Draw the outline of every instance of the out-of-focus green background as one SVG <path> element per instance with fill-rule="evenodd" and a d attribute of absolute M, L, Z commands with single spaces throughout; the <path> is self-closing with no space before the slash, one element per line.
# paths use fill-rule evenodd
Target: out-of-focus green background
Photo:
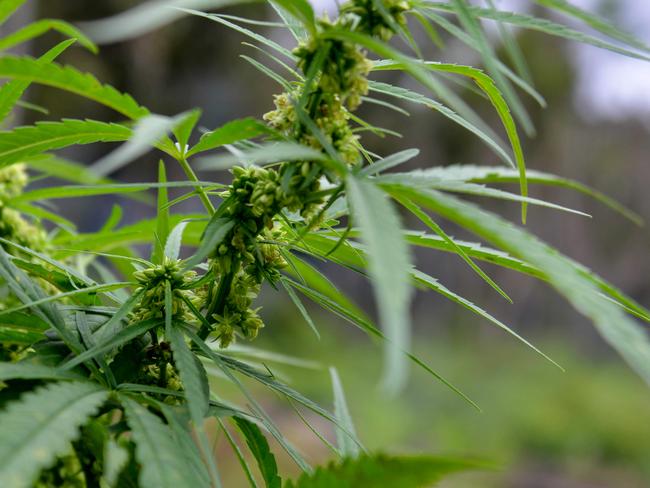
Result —
<path fill-rule="evenodd" d="M 408 390 L 396 398 L 388 397 L 377 387 L 381 369 L 381 349 L 347 324 L 311 308 L 324 338 L 318 342 L 284 294 L 268 288 L 261 299 L 267 327 L 257 345 L 318 362 L 322 369 L 277 367 L 274 371 L 291 381 L 292 385 L 328 406 L 331 402 L 328 366 L 338 367 L 360 435 L 369 448 L 395 453 L 438 453 L 487 459 L 499 467 L 493 472 L 458 476 L 443 487 L 581 488 L 592 487 L 636 488 L 650 486 L 650 391 L 598 337 L 590 325 L 542 283 L 485 265 L 486 269 L 516 302 L 509 305 L 453 256 L 418 252 L 417 263 L 445 284 L 493 313 L 556 359 L 567 370 L 564 374 L 507 335 L 432 293 L 419 294 L 413 308 L 416 326 L 415 350 L 433 367 L 479 403 L 484 412 L 479 413 L 421 371 L 414 369 Z M 640 93 L 638 106 L 615 97 L 595 100 L 609 92 L 588 89 L 603 81 L 589 71 L 599 63 L 615 63 L 613 54 L 582 50 L 539 34 L 517 33 L 539 89 L 550 104 L 546 111 L 526 100 L 538 130 L 538 137 L 524 141 L 529 167 L 572 177 L 610 194 L 647 219 L 650 215 L 650 160 L 650 114 L 640 107 L 650 106 Z M 99 58 L 78 48 L 65 53 L 64 60 L 129 93 L 156 113 L 172 115 L 196 106 L 203 109 L 202 127 L 213 128 L 233 118 L 264 113 L 272 107 L 272 95 L 280 89 L 237 56 L 242 52 L 257 58 L 258 53 L 240 44 L 245 38 L 205 19 L 188 18 L 132 41 L 104 46 Z M 647 228 L 639 228 L 590 199 L 568 192 L 534 187 L 531 194 L 589 212 L 592 219 L 532 208 L 528 227 L 564 252 L 591 267 L 645 305 L 650 303 L 649 236 Z M 364 142 L 376 152 L 385 154 L 414 146 L 423 150 L 415 164 L 422 167 L 452 163 L 497 164 L 495 157 L 468 133 L 432 112 L 411 106 L 408 118 L 375 106 L 364 106 L 361 113 L 375 124 L 402 132 L 403 138 L 364 137 Z M 31 0 L 7 29 L 34 17 L 57 17 L 76 22 L 104 17 L 141 3 L 127 0 Z M 286 404 L 260 391 L 273 416 L 313 462 L 324 461 L 330 455 Z M 32 87 L 28 100 L 49 107 L 51 120 L 71 115 L 111 120 L 115 115 L 83 100 L 48 89 Z M 117 200 L 107 197 L 56 204 L 84 230 L 97 230 Z M 333 267 L 324 268 L 328 275 L 370 314 L 374 307 L 367 281 Z M 648 11 L 638 0 L 585 2 L 616 21 L 631 20 L 629 29 L 640 27 L 636 14 Z M 112 176 L 125 181 L 154 181 L 157 155 L 150 155 Z M 472 63 L 477 60 L 452 40 L 446 52 L 426 48 L 428 59 Z M 64 155 L 90 164 L 111 148 L 106 145 L 80 148 Z M 226 486 L 243 486 L 222 438 L 217 447 L 226 470 L 233 473 Z M 473 94 L 463 94 L 490 122 L 499 125 L 489 106 Z M 262 5 L 232 9 L 233 13 L 264 19 L 271 13 Z M 130 205 L 126 220 L 152 214 L 152 208 L 120 200 L 116 202 Z M 488 207 L 517 220 L 517 206 L 487 203 Z M 57 38 L 50 34 L 27 49 L 36 55 Z M 612 65 L 611 87 L 633 75 Z M 12 123 L 29 123 L 37 116 L 24 111 Z M 268 31 L 279 43 L 290 43 L 285 33 Z M 331 427 L 311 416 L 310 420 L 331 435 Z M 449 225 L 445 228 L 458 237 L 473 239 Z M 650 65 L 639 62 L 641 72 L 649 80 Z M 410 80 L 394 77 L 390 80 L 416 87 Z M 206 174 L 205 178 L 225 179 L 223 174 Z M 179 171 L 170 165 L 172 177 L 182 178 Z M 296 470 L 285 459 L 285 470 Z"/>

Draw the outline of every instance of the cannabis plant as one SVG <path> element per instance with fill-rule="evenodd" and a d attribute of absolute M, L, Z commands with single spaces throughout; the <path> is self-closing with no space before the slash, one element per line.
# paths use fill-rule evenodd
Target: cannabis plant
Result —
<path fill-rule="evenodd" d="M 267 365 L 268 353 L 247 345 L 265 330 L 256 302 L 263 283 L 270 283 L 269 293 L 287 293 L 310 327 L 317 329 L 302 301 L 306 298 L 383 342 L 385 354 L 383 385 L 389 395 L 404 385 L 410 363 L 423 369 L 472 404 L 472 400 L 410 352 L 409 304 L 414 288 L 428 289 L 458 303 L 547 357 L 499 320 L 413 265 L 409 249 L 413 246 L 455 254 L 500 295 L 508 296 L 478 265 L 482 260 L 546 281 L 592 322 L 600 333 L 646 381 L 650 381 L 650 343 L 638 320 L 650 320 L 650 312 L 611 284 L 509 221 L 461 198 L 468 195 L 507 200 L 521 206 L 522 225 L 530 204 L 578 212 L 528 196 L 528 184 L 562 186 L 591 195 L 635 221 L 638 217 L 601 194 L 564 177 L 526 169 L 518 128 L 533 131 L 521 95 L 543 100 L 531 83 L 523 56 L 507 27 L 536 30 L 648 61 L 650 48 L 606 22 L 562 0 L 535 0 L 540 5 L 585 23 L 599 33 L 594 36 L 549 20 L 458 0 L 437 3 L 423 0 L 351 0 L 340 5 L 336 17 L 317 16 L 307 0 L 269 0 L 278 20 L 270 22 L 191 10 L 243 2 L 184 1 L 174 10 L 158 1 L 88 26 L 89 37 L 63 20 L 40 20 L 0 39 L 0 77 L 9 79 L 0 89 L 0 117 L 7 122 L 15 107 L 35 108 L 21 97 L 30 84 L 36 83 L 71 92 L 113 109 L 123 120 L 118 123 L 72 119 L 41 122 L 0 132 L 0 381 L 0 484 L 5 488 L 66 486 L 170 488 L 220 486 L 220 460 L 212 452 L 213 425 L 226 437 L 249 485 L 279 487 L 283 483 L 266 437 L 271 435 L 305 473 L 285 487 L 404 487 L 429 485 L 447 473 L 477 466 L 470 461 L 425 457 L 408 458 L 368 453 L 355 434 L 336 371 L 332 370 L 334 409 L 331 413 L 279 380 Z M 57 63 L 56 58 L 75 43 L 96 52 L 94 41 L 132 37 L 183 15 L 194 15 L 235 30 L 253 42 L 260 56 L 243 58 L 280 86 L 271 110 L 259 118 L 236 119 L 212 131 L 199 130 L 199 109 L 171 117 L 153 114 L 130 97 L 90 75 Z M 361 133 L 391 134 L 356 114 L 365 101 L 402 113 L 409 104 L 423 105 L 480 138 L 504 163 L 498 166 L 439 166 L 421 160 L 422 169 L 401 172 L 399 166 L 419 156 L 414 148 L 378 156 L 364 147 Z M 342 459 L 314 470 L 271 419 L 250 390 L 251 382 L 283 396 L 301 419 L 306 408 L 330 421 L 336 433 L 336 446 L 312 426 L 307 426 Z M 45 204 L 46 200 L 120 193 L 141 200 L 152 187 L 157 190 L 157 218 L 121 226 L 119 207 L 98 232 L 83 233 Z M 369 277 L 380 314 L 378 327 L 321 272 L 320 262 L 331 262 Z M 451 35 L 478 53 L 485 69 L 422 58 L 417 40 L 424 31 L 436 44 Z M 156 183 L 121 184 L 103 176 L 152 149 L 162 154 Z M 53 152 L 73 145 L 121 141 L 125 144 L 89 168 L 57 157 Z M 53 29 L 69 38 L 35 58 L 8 54 L 7 50 Z M 450 83 L 480 93 L 496 112 L 502 126 L 491 127 Z M 421 91 L 373 80 L 375 71 L 403 71 L 421 84 Z M 70 180 L 72 184 L 28 190 L 28 172 Z M 486 244 L 456 240 L 445 233 L 443 219 L 479 236 Z M 199 180 L 197 169 L 230 169 L 232 177 L 222 182 Z M 296 41 L 292 50 L 268 38 L 268 28 L 288 30 Z M 188 215 L 175 212 L 177 203 L 197 198 L 204 213 Z M 0 22 L 4 22 L 25 0 L 0 0 Z M 403 229 L 401 213 L 412 214 L 428 231 Z M 186 181 L 166 181 L 166 166 L 180 164 Z M 481 21 L 497 21 L 499 38 L 489 42 Z M 517 183 L 518 193 L 491 186 L 502 183 Z M 242 393 L 238 398 L 226 396 L 228 382 Z M 498 58 L 496 44 L 503 45 L 508 60 Z M 140 255 L 144 243 L 152 248 L 146 259 Z M 177 199 L 167 196 L 171 188 L 183 192 Z M 242 439 L 252 455 L 243 454 Z"/>

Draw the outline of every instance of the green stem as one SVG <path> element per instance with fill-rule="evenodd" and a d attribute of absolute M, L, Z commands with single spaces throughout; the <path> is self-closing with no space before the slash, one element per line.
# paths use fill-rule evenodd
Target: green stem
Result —
<path fill-rule="evenodd" d="M 210 215 L 214 214 L 215 209 L 208 197 L 202 186 L 196 186 L 195 189 L 204 206 Z M 185 157 L 180 157 L 178 161 L 186 176 L 190 180 L 194 182 L 199 182 L 198 178 L 189 164 Z"/>

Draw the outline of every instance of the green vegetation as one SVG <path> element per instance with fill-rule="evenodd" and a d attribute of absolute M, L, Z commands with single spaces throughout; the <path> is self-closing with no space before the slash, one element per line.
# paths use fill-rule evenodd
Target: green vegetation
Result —
<path fill-rule="evenodd" d="M 638 221 L 632 212 L 578 183 L 536 171 L 528 176 L 518 128 L 534 131 L 519 92 L 542 102 L 529 80 L 524 60 L 512 38 L 501 31 L 513 68 L 498 58 L 480 23 L 484 17 L 591 44 L 647 61 L 650 48 L 588 13 L 561 2 L 538 2 L 586 23 L 603 34 L 603 40 L 542 19 L 473 7 L 465 1 L 352 0 L 341 5 L 337 18 L 317 17 L 307 0 L 267 1 L 281 19 L 275 26 L 294 36 L 292 51 L 249 29 L 257 21 L 183 8 L 165 11 L 156 1 L 90 28 L 88 37 L 63 21 L 40 21 L 0 40 L 2 51 L 53 30 L 69 38 L 37 58 L 0 53 L 0 77 L 10 80 L 0 88 L 0 114 L 7 118 L 32 82 L 60 89 L 101 104 L 119 114 L 118 122 L 72 119 L 45 121 L 0 132 L 0 308 L 0 479 L 4 487 L 222 487 L 222 458 L 213 454 L 213 428 L 226 437 L 244 478 L 253 487 L 424 486 L 455 472 L 487 467 L 468 457 L 393 456 L 391 443 L 371 452 L 359 441 L 336 369 L 330 371 L 335 406 L 332 413 L 289 385 L 266 364 L 269 357 L 292 362 L 294 346 L 274 352 L 232 345 L 255 340 L 265 329 L 257 301 L 265 283 L 271 293 L 286 293 L 316 335 L 321 333 L 302 300 L 315 302 L 383 343 L 383 391 L 387 399 L 405 387 L 412 364 L 446 386 L 449 397 L 476 407 L 480 392 L 463 391 L 426 364 L 429 352 L 413 350 L 409 307 L 415 288 L 435 291 L 503 330 L 554 365 L 551 357 L 481 308 L 413 265 L 412 246 L 452 252 L 505 299 L 510 297 L 478 264 L 484 260 L 546 281 L 582 313 L 643 380 L 650 383 L 650 342 L 641 320 L 650 321 L 650 312 L 613 286 L 521 228 L 459 196 L 470 195 L 519 203 L 524 225 L 531 204 L 581 213 L 527 196 L 529 183 L 575 187 Z M 273 110 L 258 118 L 238 119 L 211 131 L 201 131 L 199 108 L 173 116 L 158 115 L 92 75 L 57 63 L 56 58 L 75 43 L 96 53 L 92 39 L 108 32 L 132 38 L 180 15 L 195 15 L 233 29 L 256 42 L 263 60 L 242 57 L 280 86 Z M 397 167 L 419 156 L 414 148 L 378 156 L 363 146 L 362 131 L 388 136 L 393 134 L 361 118 L 355 110 L 367 100 L 402 113 L 401 101 L 426 105 L 481 139 L 506 166 L 437 166 L 422 160 L 423 169 L 396 171 Z M 123 210 L 117 206 L 99 232 L 82 232 L 44 203 L 49 199 L 140 193 L 156 189 L 156 218 L 120 226 Z M 338 459 L 314 469 L 260 402 L 260 389 L 280 395 L 301 417 L 311 412 L 335 428 L 335 446 L 316 427 L 308 425 Z M 417 22 L 437 43 L 439 27 L 478 51 L 485 69 L 422 59 L 410 22 Z M 320 262 L 329 262 L 370 277 L 379 314 L 378 327 L 322 273 Z M 158 182 L 123 184 L 104 177 L 155 148 L 160 158 Z M 57 158 L 53 151 L 96 142 L 124 143 L 89 168 Z M 493 110 L 499 125 L 492 128 L 451 86 L 451 81 L 475 91 Z M 25 191 L 29 168 L 43 175 L 67 179 L 76 184 Z M 374 79 L 384 71 L 401 71 L 418 82 L 424 93 Z M 451 222 L 495 247 L 455 240 L 443 229 Z M 303 473 L 289 480 L 275 459 L 283 451 Z M 221 183 L 198 177 L 196 170 L 230 169 L 232 177 Z M 181 214 L 176 204 L 196 198 L 204 208 L 201 214 Z M 25 0 L 0 0 L 0 21 L 6 20 Z M 427 233 L 403 229 L 401 210 L 421 222 Z M 186 181 L 168 181 L 167 170 L 173 164 L 182 168 Z M 519 193 L 486 185 L 506 182 L 519 184 Z M 526 393 L 531 385 L 516 384 L 503 390 Z M 554 415 L 530 406 L 531 415 Z M 533 433 L 542 450 L 546 437 Z M 143 244 L 152 250 L 145 259 L 141 254 Z M 218 7 L 242 2 L 214 2 Z"/>

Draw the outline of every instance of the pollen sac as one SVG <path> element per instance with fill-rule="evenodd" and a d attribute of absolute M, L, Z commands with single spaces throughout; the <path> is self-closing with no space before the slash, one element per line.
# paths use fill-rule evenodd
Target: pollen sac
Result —
<path fill-rule="evenodd" d="M 193 290 L 185 289 L 196 277 L 196 273 L 192 271 L 182 271 L 181 260 L 172 260 L 166 257 L 163 263 L 143 270 L 137 271 L 132 276 L 141 284 L 136 291 L 142 293 L 140 301 L 131 314 L 130 318 L 132 323 L 154 318 L 161 319 L 165 317 L 165 292 L 168 282 L 172 292 L 172 306 L 171 315 L 188 323 L 195 319 L 189 310 L 185 300 L 196 303 L 198 298 Z"/>

